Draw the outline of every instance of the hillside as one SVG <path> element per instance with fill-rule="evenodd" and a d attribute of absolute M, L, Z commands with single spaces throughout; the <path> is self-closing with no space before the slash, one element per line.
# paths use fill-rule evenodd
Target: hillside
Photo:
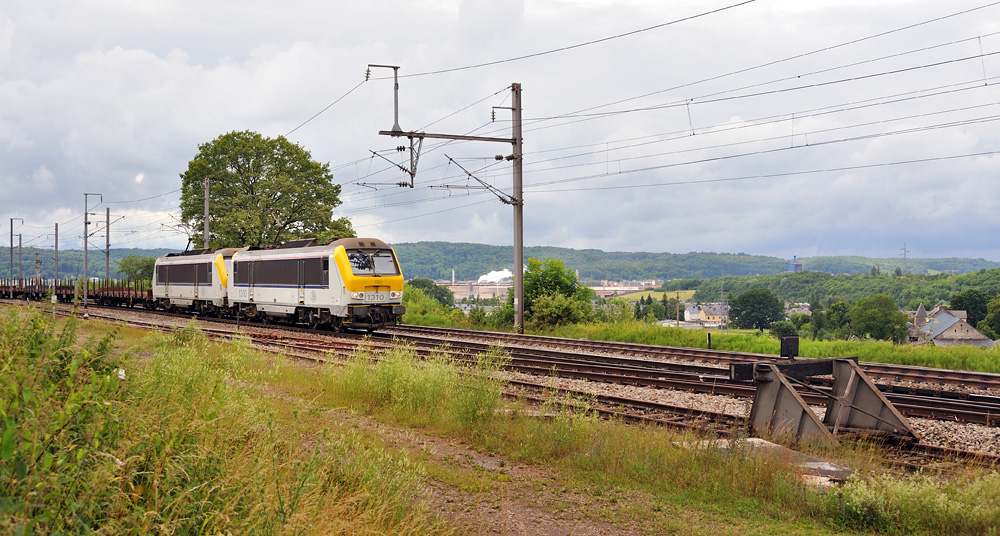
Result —
<path fill-rule="evenodd" d="M 35 266 L 36 252 L 40 263 L 40 276 L 47 279 L 53 277 L 55 265 L 54 250 L 23 247 L 21 253 L 21 272 L 24 278 L 31 278 L 35 276 Z M 59 278 L 71 279 L 83 276 L 83 260 L 84 254 L 82 250 L 59 250 Z M 132 255 L 158 257 L 173 250 L 165 249 L 111 248 L 109 259 L 111 277 L 115 278 L 119 261 L 123 258 Z M 106 257 L 103 251 L 96 248 L 88 249 L 88 276 L 104 278 L 106 268 Z M 11 249 L 3 246 L 0 250 L 0 279 L 5 279 L 10 276 L 9 272 Z M 13 272 L 15 278 L 18 274 L 18 252 L 16 246 L 13 251 Z"/>
<path fill-rule="evenodd" d="M 743 253 L 652 253 L 534 246 L 524 248 L 524 258 L 555 259 L 563 261 L 567 267 L 579 271 L 581 280 L 588 283 L 604 280 L 618 281 L 656 279 L 672 282 L 672 288 L 683 290 L 698 290 L 708 280 L 724 276 L 760 276 L 784 273 L 791 260 Z M 453 269 L 458 280 L 472 280 L 492 271 L 513 268 L 514 252 L 511 246 L 444 242 L 417 242 L 393 244 L 406 278 L 450 279 Z M 862 257 L 804 257 L 798 259 L 806 271 L 830 274 L 869 274 L 874 265 L 884 274 L 891 274 L 897 267 L 902 269 L 902 259 L 878 259 Z M 942 259 L 907 259 L 905 272 L 923 274 L 954 270 L 960 274 L 1000 268 L 1000 263 L 977 259 L 946 258 Z M 25 247 L 21 253 L 23 275 L 32 278 L 35 273 L 35 253 L 41 262 L 41 277 L 53 277 L 53 250 Z M 83 250 L 59 250 L 59 277 L 83 276 Z M 111 272 L 113 277 L 121 259 L 129 255 L 158 257 L 170 251 L 165 249 L 119 249 L 111 248 Z M 90 274 L 104 277 L 104 253 L 95 248 L 89 252 Z M 0 278 L 8 278 L 10 248 L 0 246 Z M 17 274 L 17 248 L 14 248 L 14 274 Z M 727 288 L 740 286 L 727 284 Z"/>
<path fill-rule="evenodd" d="M 610 252 L 552 247 L 525 247 L 524 258 L 553 259 L 562 260 L 568 268 L 578 270 L 581 279 L 587 282 L 603 280 L 684 279 L 706 279 L 721 276 L 740 276 L 784 273 L 791 260 L 758 255 L 699 252 L 686 253 Z M 439 242 L 393 244 L 406 278 L 451 279 L 453 269 L 457 280 L 472 280 L 491 271 L 513 268 L 513 247 L 478 244 Z M 1000 264 L 982 259 L 907 259 L 904 270 L 902 259 L 876 259 L 872 258 L 824 256 L 798 259 L 806 270 L 837 274 L 868 274 L 874 265 L 883 273 L 892 273 L 898 267 L 905 272 L 925 275 L 929 270 L 944 271 L 955 269 L 957 273 L 968 273 L 986 269 L 1000 268 Z"/>

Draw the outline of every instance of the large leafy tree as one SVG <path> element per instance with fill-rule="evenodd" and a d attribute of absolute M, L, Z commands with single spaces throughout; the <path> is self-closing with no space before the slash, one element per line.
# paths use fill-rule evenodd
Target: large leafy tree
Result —
<path fill-rule="evenodd" d="M 784 320 L 784 305 L 780 299 L 774 295 L 770 289 L 764 288 L 758 288 L 743 293 L 731 300 L 729 314 L 731 324 L 738 329 L 757 329 L 761 331 L 770 327 L 773 322 Z"/>
<path fill-rule="evenodd" d="M 192 240 L 197 247 L 205 247 L 201 231 L 204 220 L 204 179 L 209 178 L 210 246 L 214 248 L 254 245 L 269 246 L 295 238 L 316 237 L 322 241 L 355 235 L 347 218 L 333 219 L 333 209 L 340 205 L 340 186 L 332 183 L 332 175 L 328 165 L 313 161 L 308 151 L 282 137 L 267 138 L 255 132 L 243 131 L 224 134 L 212 141 L 199 146 L 199 151 L 182 175 L 181 211 L 183 221 L 192 229 Z"/>
<path fill-rule="evenodd" d="M 849 312 L 849 318 L 851 330 L 854 334 L 882 340 L 892 340 L 896 342 L 901 342 L 905 340 L 907 332 L 907 323 L 910 317 L 905 313 L 899 311 L 891 296 L 884 294 L 877 294 L 873 296 L 859 299 Z"/>

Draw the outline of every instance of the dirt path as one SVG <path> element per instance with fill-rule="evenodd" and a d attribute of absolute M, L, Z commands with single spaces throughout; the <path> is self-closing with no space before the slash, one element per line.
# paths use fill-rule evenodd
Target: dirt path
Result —
<path fill-rule="evenodd" d="M 388 444 L 405 451 L 428 468 L 429 478 L 426 499 L 432 510 L 466 528 L 468 534 L 537 535 L 547 536 L 637 535 L 642 533 L 627 529 L 628 521 L 620 519 L 616 524 L 605 518 L 616 514 L 602 506 L 618 503 L 623 497 L 594 495 L 568 489 L 554 471 L 533 466 L 513 464 L 508 460 L 478 452 L 453 440 L 425 434 L 418 431 L 393 427 L 362 416 L 350 415 L 338 410 L 325 412 L 325 417 L 380 437 Z"/>

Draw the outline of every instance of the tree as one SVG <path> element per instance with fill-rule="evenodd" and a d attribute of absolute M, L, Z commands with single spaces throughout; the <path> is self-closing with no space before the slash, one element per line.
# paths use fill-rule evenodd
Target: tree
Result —
<path fill-rule="evenodd" d="M 812 313 L 810 321 L 808 324 L 811 338 L 814 340 L 822 336 L 827 323 L 826 320 L 826 314 L 820 310 Z"/>
<path fill-rule="evenodd" d="M 793 336 L 798 334 L 798 330 L 794 323 L 790 321 L 780 320 L 782 321 L 776 321 L 771 324 L 769 331 L 771 335 L 779 339 L 785 336 Z"/>
<path fill-rule="evenodd" d="M 531 324 L 540 328 L 555 327 L 562 325 L 583 322 L 589 318 L 588 312 L 579 301 L 558 293 L 540 295 L 535 302 L 529 320 Z"/>
<path fill-rule="evenodd" d="M 990 296 L 977 288 L 973 288 L 953 295 L 950 300 L 949 309 L 956 310 L 965 310 L 967 315 L 967 321 L 969 325 L 975 326 L 987 316 L 987 307 L 990 300 Z"/>
<path fill-rule="evenodd" d="M 123 274 L 127 280 L 136 281 L 151 280 L 154 270 L 156 258 L 151 256 L 129 255 L 119 261 L 116 274 Z"/>
<path fill-rule="evenodd" d="M 544 262 L 530 257 L 527 261 L 527 269 L 524 274 L 524 309 L 526 320 L 539 327 L 553 326 L 568 322 L 578 322 L 588 320 L 594 316 L 592 302 L 596 297 L 595 293 L 587 287 L 580 285 L 573 271 L 565 268 L 562 261 L 548 258 Z M 509 292 L 507 302 L 503 308 L 495 313 L 497 319 L 506 324 L 513 323 L 513 292 Z M 547 299 L 543 301 L 544 311 L 539 311 L 538 319 L 533 317 L 535 302 L 546 296 L 550 298 L 558 295 L 568 300 L 559 300 Z"/>
<path fill-rule="evenodd" d="M 204 180 L 209 179 L 210 247 L 272 246 L 294 238 L 316 237 L 323 241 L 355 235 L 347 218 L 333 219 L 333 209 L 340 205 L 340 186 L 332 183 L 332 175 L 328 165 L 315 162 L 308 151 L 280 136 L 272 139 L 250 131 L 234 131 L 199 146 L 199 151 L 182 175 L 181 211 L 182 219 L 191 230 L 196 247 L 205 247 L 201 231 L 204 221 Z"/>
<path fill-rule="evenodd" d="M 634 318 L 632 310 L 627 301 L 621 298 L 599 299 L 598 306 L 598 312 L 601 321 L 612 324 L 625 322 Z"/>
<path fill-rule="evenodd" d="M 892 340 L 899 343 L 906 339 L 908 315 L 899 311 L 891 296 L 884 294 L 875 294 L 877 295 L 860 299 L 850 310 L 849 315 L 851 331 L 857 335 L 882 340 Z"/>
<path fill-rule="evenodd" d="M 454 293 L 447 287 L 438 285 L 432 280 L 424 278 L 415 278 L 407 282 L 408 288 L 419 288 L 428 296 L 436 300 L 444 306 L 449 308 L 454 306 Z"/>
<path fill-rule="evenodd" d="M 828 308 L 826 314 L 826 323 L 831 329 L 840 330 L 848 325 L 850 306 L 846 301 L 841 300 L 833 303 Z"/>
<path fill-rule="evenodd" d="M 667 312 L 665 308 L 662 303 L 658 302 L 653 302 L 648 304 L 647 304 L 644 310 L 646 317 L 652 317 L 655 321 L 664 320 Z"/>
<path fill-rule="evenodd" d="M 977 324 L 977 329 L 986 334 L 983 328 L 988 328 L 992 333 L 994 335 L 1000 334 L 1000 295 L 999 295 L 988 302 L 987 308 L 987 312 L 983 320 Z M 992 335 L 988 334 L 987 335 L 992 338 Z"/>
<path fill-rule="evenodd" d="M 784 305 L 768 288 L 758 288 L 743 293 L 732 300 L 729 315 L 732 326 L 741 329 L 756 329 L 763 331 L 773 323 L 784 319 Z"/>
<path fill-rule="evenodd" d="M 526 313 L 530 312 L 536 299 L 545 295 L 560 294 L 566 297 L 588 302 L 593 298 L 594 292 L 588 288 L 580 285 L 574 272 L 564 267 L 563 261 L 554 259 L 547 259 L 543 262 L 537 259 L 529 258 L 524 276 L 524 309 Z"/>
<path fill-rule="evenodd" d="M 807 323 L 811 322 L 811 315 L 803 312 L 798 312 L 790 315 L 789 319 L 794 325 L 797 330 L 801 329 Z"/>

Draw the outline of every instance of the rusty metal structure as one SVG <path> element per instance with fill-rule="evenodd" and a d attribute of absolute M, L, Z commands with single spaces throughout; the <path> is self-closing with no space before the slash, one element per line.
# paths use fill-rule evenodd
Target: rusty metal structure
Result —
<path fill-rule="evenodd" d="M 886 398 L 880 390 L 852 359 L 828 359 L 778 365 L 773 363 L 733 364 L 730 368 L 730 376 L 736 380 L 746 380 L 751 375 L 756 387 L 749 425 L 754 434 L 768 436 L 796 443 L 807 442 L 838 443 L 837 435 L 850 434 L 882 435 L 894 440 L 919 442 L 920 437 L 907 420 Z M 816 411 L 803 400 L 800 391 L 814 392 L 828 400 L 822 421 Z M 805 381 L 808 377 L 833 375 L 833 389 L 829 391 L 819 389 Z"/>

